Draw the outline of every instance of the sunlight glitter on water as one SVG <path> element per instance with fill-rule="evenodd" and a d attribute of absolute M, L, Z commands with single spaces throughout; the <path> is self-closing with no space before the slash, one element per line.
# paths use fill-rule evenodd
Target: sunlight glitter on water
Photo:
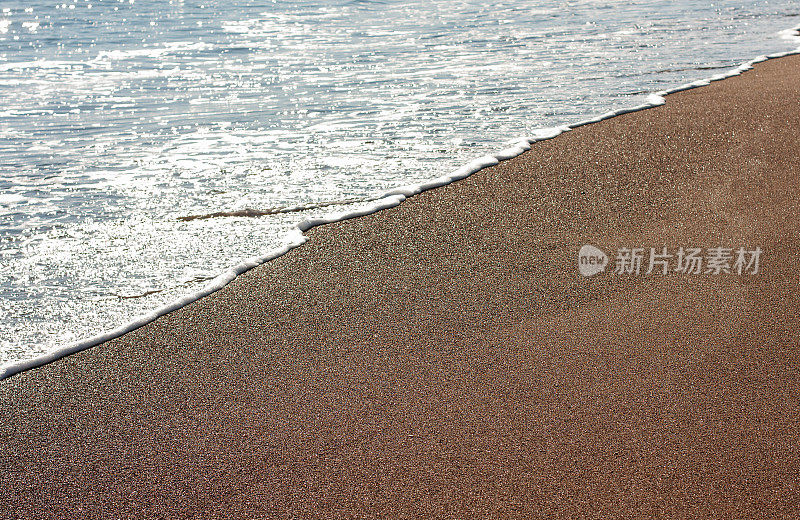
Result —
<path fill-rule="evenodd" d="M 787 50 L 797 45 L 793 35 L 782 31 L 796 24 L 799 2 L 675 2 L 633 1 L 613 6 L 588 0 L 499 3 L 490 6 L 477 2 L 300 2 L 204 1 L 69 2 L 57 5 L 35 0 L 4 2 L 0 22 L 0 312 L 5 326 L 0 331 L 0 363 L 31 356 L 113 327 L 197 287 L 229 265 L 279 245 L 293 222 L 332 210 L 326 206 L 305 213 L 181 221 L 184 216 L 368 198 L 389 189 L 444 174 L 514 138 L 611 110 L 640 104 L 647 93 L 720 72 L 756 55 Z"/>

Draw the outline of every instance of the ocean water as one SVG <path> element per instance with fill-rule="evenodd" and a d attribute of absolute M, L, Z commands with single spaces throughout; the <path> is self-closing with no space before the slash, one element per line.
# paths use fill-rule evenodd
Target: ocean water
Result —
<path fill-rule="evenodd" d="M 193 293 L 228 267 L 287 242 L 287 231 L 298 221 L 356 207 L 395 187 L 434 178 L 542 128 L 558 126 L 643 102 L 647 94 L 725 71 L 753 57 L 797 48 L 800 1 L 671 1 L 521 0 L 510 2 L 391 0 L 250 1 L 246 0 L 85 0 L 64 2 L 2 0 L 0 10 L 0 366 L 30 358 L 121 325 L 183 295 Z M 246 210 L 273 214 L 191 218 Z"/>

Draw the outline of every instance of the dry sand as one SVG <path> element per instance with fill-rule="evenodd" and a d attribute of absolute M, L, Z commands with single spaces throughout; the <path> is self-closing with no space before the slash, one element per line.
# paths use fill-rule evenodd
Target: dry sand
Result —
<path fill-rule="evenodd" d="M 800 501 L 800 336 L 798 332 L 800 253 L 800 56 L 765 62 L 743 76 L 669 96 L 666 105 L 576 129 L 458 183 L 414 197 L 396 209 L 311 230 L 309 244 L 244 275 L 224 289 L 121 338 L 0 383 L 0 518 L 613 518 L 797 518 Z M 579 276 L 576 251 L 586 242 L 613 251 L 622 246 L 760 246 L 764 252 L 758 276 Z"/>

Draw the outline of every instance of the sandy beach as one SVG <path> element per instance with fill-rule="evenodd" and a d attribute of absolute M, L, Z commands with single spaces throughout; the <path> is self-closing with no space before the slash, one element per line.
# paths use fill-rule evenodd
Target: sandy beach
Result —
<path fill-rule="evenodd" d="M 666 105 L 577 128 L 459 182 L 415 196 L 394 209 L 310 230 L 307 244 L 242 275 L 224 289 L 118 339 L 0 382 L 0 518 L 684 518 L 795 518 L 800 504 L 800 391 L 798 331 L 800 252 L 800 56 L 763 62 L 741 76 L 668 96 Z M 612 253 L 620 248 L 741 247 L 763 250 L 758 274 L 597 275 L 586 279 L 577 270 L 578 250 L 586 243 Z"/>

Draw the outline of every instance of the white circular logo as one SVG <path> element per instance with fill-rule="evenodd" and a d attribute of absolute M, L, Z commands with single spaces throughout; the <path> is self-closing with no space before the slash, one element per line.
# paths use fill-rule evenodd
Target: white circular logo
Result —
<path fill-rule="evenodd" d="M 588 244 L 581 247 L 578 257 L 578 267 L 581 274 L 586 277 L 589 277 L 605 271 L 606 267 L 608 264 L 608 257 L 603 251 L 596 247 Z"/>

